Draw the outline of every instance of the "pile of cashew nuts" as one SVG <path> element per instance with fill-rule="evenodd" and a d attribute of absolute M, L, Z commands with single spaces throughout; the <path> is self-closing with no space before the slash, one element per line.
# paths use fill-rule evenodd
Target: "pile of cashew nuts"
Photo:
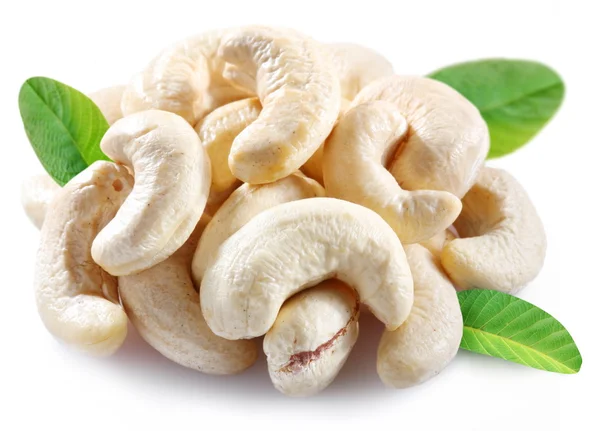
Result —
<path fill-rule="evenodd" d="M 390 63 L 375 51 L 353 44 L 323 44 L 290 29 L 254 26 L 213 31 L 183 40 L 161 51 L 128 85 L 106 89 L 90 95 L 111 125 L 99 146 L 112 161 L 95 162 L 60 189 L 48 176 L 33 177 L 23 185 L 23 204 L 31 220 L 42 230 L 35 271 L 35 294 L 40 315 L 49 332 L 66 344 L 95 355 L 111 355 L 125 341 L 128 320 L 154 349 L 178 364 L 209 374 L 235 374 L 248 368 L 257 360 L 257 338 L 261 337 L 273 386 L 286 395 L 303 396 L 317 393 L 332 383 L 359 337 L 359 311 L 370 312 L 385 325 L 377 353 L 377 371 L 384 384 L 398 389 L 420 384 L 441 372 L 456 355 L 462 335 L 462 316 L 455 290 L 478 288 L 514 293 L 531 281 L 542 268 L 546 246 L 544 228 L 523 187 L 506 171 L 483 166 L 490 146 L 487 125 L 476 108 L 465 97 L 443 83 L 422 77 L 396 75 Z"/>

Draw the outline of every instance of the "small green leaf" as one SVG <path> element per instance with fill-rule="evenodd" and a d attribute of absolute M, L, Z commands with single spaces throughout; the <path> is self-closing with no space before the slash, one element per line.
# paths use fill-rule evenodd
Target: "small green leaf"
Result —
<path fill-rule="evenodd" d="M 567 374 L 578 373 L 582 363 L 582 358 L 578 349 L 569 333 L 555 318 L 537 307 L 523 300 L 504 293 L 490 290 L 466 290 L 458 293 L 464 324 L 463 336 L 460 347 L 470 351 L 500 358 L 543 370 Z"/>
<path fill-rule="evenodd" d="M 565 88 L 560 76 L 554 71 L 543 64 L 531 61 L 503 59 L 487 59 L 457 64 L 441 69 L 430 74 L 431 78 L 444 82 L 461 93 L 479 109 L 489 128 L 491 140 L 491 147 L 487 158 L 495 158 L 511 153 L 525 144 L 536 135 L 557 111 L 563 99 Z"/>
<path fill-rule="evenodd" d="M 93 162 L 99 160 L 110 160 L 100 151 L 99 143 L 108 128 L 108 123 L 97 106 L 85 95 L 69 86 L 49 78 L 41 77 L 29 78 L 22 86 L 19 95 L 19 108 L 27 136 L 37 156 L 48 173 L 58 184 L 63 185 Z"/>

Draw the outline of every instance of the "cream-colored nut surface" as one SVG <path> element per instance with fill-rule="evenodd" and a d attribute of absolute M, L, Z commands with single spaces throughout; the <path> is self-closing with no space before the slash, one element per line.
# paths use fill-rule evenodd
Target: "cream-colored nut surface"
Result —
<path fill-rule="evenodd" d="M 104 153 L 117 163 L 122 163 L 134 172 L 135 186 L 115 217 L 98 235 L 92 244 L 92 255 L 95 261 L 112 275 L 128 275 L 148 268 L 164 260 L 180 248 L 190 235 L 203 213 L 210 187 L 210 161 L 194 129 L 179 116 L 163 111 L 150 110 L 131 115 L 118 121 L 107 131 L 100 144 Z"/>
<path fill-rule="evenodd" d="M 256 79 L 256 91 L 263 107 L 258 119 L 235 138 L 229 158 L 229 166 L 235 176 L 245 182 L 256 184 L 272 182 L 286 176 L 300 168 L 324 141 L 332 129 L 340 108 L 340 90 L 338 78 L 326 50 L 314 40 L 291 30 L 255 26 L 233 30 L 224 36 L 218 51 L 221 58 Z"/>
<path fill-rule="evenodd" d="M 135 75 L 127 87 L 122 100 L 122 110 L 125 115 L 151 109 L 165 110 L 180 115 L 193 126 L 207 113 L 219 106 L 252 95 L 247 92 L 234 87 L 223 77 L 224 62 L 216 55 L 224 30 L 213 30 L 180 41 L 166 48 L 153 59 L 142 72 Z"/>
<path fill-rule="evenodd" d="M 504 170 L 484 167 L 476 183 L 463 199 L 463 210 L 454 225 L 460 237 L 446 244 L 441 255 L 442 265 L 458 289 L 478 288 L 496 290 L 508 293 L 515 293 L 536 277 L 543 265 L 546 249 L 546 238 L 543 225 L 532 202 L 524 189 L 513 176 Z"/>
<path fill-rule="evenodd" d="M 263 348 L 266 355 L 270 377 L 275 387 L 284 394 L 292 396 L 307 396 L 316 394 L 326 388 L 334 379 L 342 368 L 358 338 L 359 301 L 354 291 L 339 280 L 331 279 L 295 295 L 284 303 L 273 326 L 264 337 Z"/>
<path fill-rule="evenodd" d="M 255 185 L 245 184 L 235 190 L 214 215 L 203 234 L 201 238 L 193 259 L 192 270 L 195 283 L 199 286 L 207 268 L 217 255 L 217 251 L 221 244 L 255 216 L 265 210 L 280 204 L 306 198 L 321 197 L 325 195 L 324 189 L 315 181 L 298 172 L 275 182 L 262 185 Z"/>
<path fill-rule="evenodd" d="M 361 45 L 352 43 L 331 43 L 326 46 L 333 56 L 332 60 L 340 81 L 341 93 L 345 99 L 352 100 L 359 92 L 363 88 L 371 82 L 379 78 L 392 75 L 394 73 L 392 64 L 384 57 L 376 51 Z"/>
<path fill-rule="evenodd" d="M 322 143 L 316 151 L 307 161 L 301 168 L 302 172 L 309 177 L 317 181 L 322 185 L 324 184 L 323 177 L 322 161 L 324 150 L 324 146 L 325 142 Z M 350 101 L 342 97 L 341 102 L 340 111 L 338 115 L 338 121 L 345 113 L 349 109 L 350 105 Z"/>
<path fill-rule="evenodd" d="M 323 176 L 325 188 L 328 196 L 351 201 L 371 209 L 379 214 L 394 230 L 403 243 L 414 243 L 425 240 L 451 225 L 461 211 L 461 201 L 449 192 L 422 190 L 409 192 L 401 189 L 397 182 L 384 165 L 390 154 L 394 152 L 400 139 L 407 131 L 407 122 L 396 107 L 389 102 L 375 101 L 356 106 L 348 111 L 339 121 L 325 144 L 323 159 Z"/>
<path fill-rule="evenodd" d="M 228 159 L 233 141 L 245 128 L 258 118 L 262 107 L 258 98 L 249 98 L 227 104 L 216 109 L 209 114 L 198 123 L 195 128 L 205 149 L 211 161 L 211 181 L 210 198 L 217 197 L 232 191 L 241 183 L 233 174 L 228 165 Z"/>
<path fill-rule="evenodd" d="M 124 116 L 121 107 L 121 102 L 123 94 L 126 88 L 124 85 L 118 85 L 101 89 L 89 94 L 89 98 L 97 105 L 107 121 L 109 125 L 111 125 Z"/>
<path fill-rule="evenodd" d="M 454 232 L 450 229 L 446 229 L 439 232 L 435 235 L 429 239 L 420 243 L 420 245 L 424 247 L 435 257 L 439 259 L 441 255 L 443 249 L 446 244 L 451 241 L 457 238 Z"/>
<path fill-rule="evenodd" d="M 39 314 L 48 331 L 60 340 L 82 351 L 97 355 L 110 355 L 120 347 L 125 338 L 127 330 L 127 317 L 118 302 L 117 281 L 93 262 L 90 253 L 90 247 L 96 235 L 113 216 L 131 190 L 133 180 L 125 168 L 109 162 L 99 161 L 94 163 L 75 177 L 59 191 L 49 207 L 41 232 L 41 239 L 36 261 L 34 279 L 35 295 Z"/>
<path fill-rule="evenodd" d="M 128 316 L 139 333 L 149 344 L 166 357 L 179 364 L 209 374 L 233 374 L 243 371 L 254 363 L 257 357 L 257 344 L 252 340 L 226 340 L 215 335 L 208 327 L 202 315 L 198 295 L 193 286 L 190 273 L 190 264 L 199 237 L 210 217 L 203 216 L 197 227 L 185 244 L 166 260 L 138 274 L 119 277 L 119 291 L 122 302 Z"/>
<path fill-rule="evenodd" d="M 52 200 L 61 188 L 47 173 L 42 173 L 25 179 L 21 185 L 21 204 L 27 216 L 34 225 L 39 229 L 42 227 L 47 210 Z"/>
<path fill-rule="evenodd" d="M 445 84 L 428 78 L 412 76 L 391 76 L 379 79 L 366 86 L 352 102 L 353 106 L 375 100 L 383 100 L 393 103 L 407 120 L 409 129 L 389 166 L 390 171 L 403 189 L 412 190 L 430 189 L 448 191 L 461 199 L 473 184 L 489 150 L 489 133 L 486 125 L 477 108 L 459 93 Z"/>
<path fill-rule="evenodd" d="M 377 371 L 382 381 L 389 387 L 404 388 L 419 384 L 439 374 L 455 356 L 459 348 L 463 330 L 463 321 L 459 302 L 454 287 L 437 264 L 434 256 L 422 246 L 415 244 L 404 247 L 414 280 L 414 305 L 408 318 L 396 331 L 384 331 L 379 346 L 377 356 Z"/>
<path fill-rule="evenodd" d="M 395 329 L 408 317 L 413 299 L 412 278 L 401 243 L 387 223 L 373 211 L 352 203 L 331 198 L 310 198 L 278 205 L 259 214 L 224 242 L 218 250 L 215 261 L 206 271 L 202 280 L 200 292 L 203 313 L 210 327 L 216 334 L 228 339 L 251 338 L 265 334 L 273 324 L 284 301 L 295 293 L 329 278 L 336 277 L 356 289 L 360 298 L 389 329 Z"/>

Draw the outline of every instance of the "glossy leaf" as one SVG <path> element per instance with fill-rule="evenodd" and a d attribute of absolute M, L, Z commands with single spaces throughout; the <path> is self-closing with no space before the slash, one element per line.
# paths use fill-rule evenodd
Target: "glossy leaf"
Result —
<path fill-rule="evenodd" d="M 537 307 L 523 300 L 504 293 L 490 290 L 466 290 L 458 293 L 464 324 L 463 336 L 460 347 L 473 352 L 500 358 L 543 370 L 567 374 L 578 373 L 582 363 L 582 358 L 578 349 L 569 333 L 555 318 Z"/>
<path fill-rule="evenodd" d="M 37 156 L 48 173 L 58 184 L 63 185 L 96 160 L 110 160 L 100 151 L 99 143 L 109 126 L 99 108 L 86 96 L 73 88 L 52 79 L 43 77 L 29 78 L 22 86 L 19 95 L 19 108 L 27 136 Z"/>
<path fill-rule="evenodd" d="M 540 63 L 531 61 L 503 59 L 487 59 L 453 65 L 439 70 L 429 75 L 430 77 L 448 84 L 462 94 L 479 109 L 489 128 L 491 140 L 491 147 L 487 158 L 496 158 L 513 152 L 531 140 L 553 116 L 560 106 L 564 96 L 564 85 L 560 77 L 555 71 Z"/>

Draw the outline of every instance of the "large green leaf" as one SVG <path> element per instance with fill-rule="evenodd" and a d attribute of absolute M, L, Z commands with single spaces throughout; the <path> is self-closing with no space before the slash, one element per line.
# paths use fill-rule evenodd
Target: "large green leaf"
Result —
<path fill-rule="evenodd" d="M 458 293 L 464 324 L 463 336 L 460 347 L 477 353 L 493 356 L 543 370 L 568 374 L 576 373 L 580 370 L 582 358 L 578 349 L 569 333 L 555 318 L 537 307 L 523 300 L 504 293 L 488 290 L 466 290 Z"/>
<path fill-rule="evenodd" d="M 559 75 L 548 67 L 538 62 L 506 59 L 486 59 L 453 65 L 433 72 L 430 77 L 448 84 L 466 97 L 479 109 L 489 128 L 491 140 L 491 147 L 487 158 L 500 157 L 516 150 L 525 144 L 542 129 L 559 108 L 564 96 L 564 85 Z"/>
<path fill-rule="evenodd" d="M 19 95 L 19 108 L 27 136 L 37 156 L 48 173 L 58 184 L 63 185 L 96 160 L 109 160 L 99 148 L 99 143 L 108 128 L 108 123 L 99 109 L 88 97 L 73 88 L 52 79 L 43 77 L 29 78 L 22 86 Z"/>

